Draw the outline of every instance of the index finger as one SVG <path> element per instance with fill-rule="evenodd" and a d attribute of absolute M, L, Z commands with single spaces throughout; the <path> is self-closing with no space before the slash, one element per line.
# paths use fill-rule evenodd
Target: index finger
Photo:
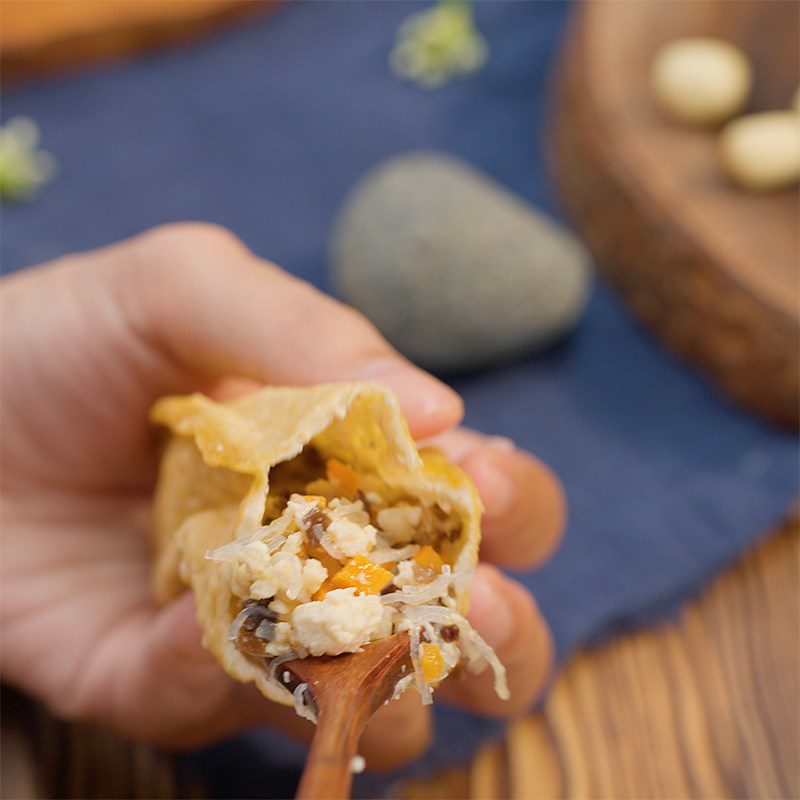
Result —
<path fill-rule="evenodd" d="M 275 266 L 257 258 L 231 233 L 212 225 L 190 223 L 156 229 L 119 246 L 134 252 L 133 269 L 119 270 L 136 300 L 125 290 L 121 293 L 145 346 L 161 348 L 172 359 L 211 378 L 234 375 L 266 383 L 295 385 L 354 380 L 374 380 L 392 387 L 396 391 L 414 436 L 429 436 L 456 424 L 463 412 L 460 398 L 451 389 L 398 354 L 363 316 Z"/>
<path fill-rule="evenodd" d="M 516 448 L 509 439 L 483 435 L 465 428 L 457 428 L 436 437 L 430 441 L 463 468 L 475 483 L 485 507 L 482 529 L 481 559 L 512 568 L 527 568 L 536 566 L 546 560 L 560 542 L 566 519 L 566 500 L 561 483 L 548 467 L 529 453 Z"/>

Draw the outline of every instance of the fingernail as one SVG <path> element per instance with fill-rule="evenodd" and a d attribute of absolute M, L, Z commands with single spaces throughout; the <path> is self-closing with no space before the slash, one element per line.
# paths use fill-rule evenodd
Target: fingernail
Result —
<path fill-rule="evenodd" d="M 402 359 L 384 358 L 371 363 L 358 372 L 358 380 L 373 380 L 388 386 L 396 392 L 410 425 L 417 436 L 431 435 L 458 422 L 463 413 L 463 405 L 459 395 L 439 380 Z"/>
<path fill-rule="evenodd" d="M 478 465 L 472 465 L 472 475 L 486 510 L 486 516 L 495 519 L 503 518 L 512 510 L 517 498 L 516 486 L 509 475 L 491 458 L 483 456 Z"/>
<path fill-rule="evenodd" d="M 515 629 L 515 621 L 510 607 L 505 598 L 487 578 L 485 574 L 485 565 L 476 575 L 473 585 L 468 617 L 472 625 L 491 647 L 495 649 L 501 649 L 510 641 Z"/>

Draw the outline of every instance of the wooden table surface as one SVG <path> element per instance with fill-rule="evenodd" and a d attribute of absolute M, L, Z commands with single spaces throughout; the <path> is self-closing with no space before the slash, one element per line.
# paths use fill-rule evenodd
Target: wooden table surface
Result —
<path fill-rule="evenodd" d="M 3 82 L 34 76 L 99 60 L 116 60 L 164 45 L 191 39 L 216 29 L 220 25 L 261 13 L 270 3 L 266 0 L 122 0 L 0 0 L 0 64 Z"/>
<path fill-rule="evenodd" d="M 800 794 L 800 574 L 797 524 L 792 522 L 711 585 L 698 600 L 689 604 L 674 624 L 620 637 L 606 646 L 573 658 L 554 684 L 542 711 L 513 723 L 503 741 L 483 750 L 468 768 L 404 787 L 403 798 L 541 799 L 560 798 L 797 798 Z"/>
<path fill-rule="evenodd" d="M 796 520 L 744 558 L 740 564 L 714 582 L 671 624 L 619 637 L 605 646 L 579 654 L 568 663 L 555 682 L 542 711 L 512 723 L 504 740 L 481 751 L 469 767 L 398 787 L 395 795 L 410 800 L 459 798 L 531 800 L 535 798 L 661 798 L 672 800 L 680 798 L 796 798 L 800 796 L 800 540 Z M 43 797 L 80 798 L 166 798 L 178 796 L 168 759 L 146 747 L 129 745 L 89 726 L 57 723 L 13 696 L 4 698 L 0 795 L 4 798 Z M 32 747 L 19 717 L 30 723 L 33 712 L 37 739 Z M 183 787 L 181 794 L 202 797 L 202 787 Z"/>

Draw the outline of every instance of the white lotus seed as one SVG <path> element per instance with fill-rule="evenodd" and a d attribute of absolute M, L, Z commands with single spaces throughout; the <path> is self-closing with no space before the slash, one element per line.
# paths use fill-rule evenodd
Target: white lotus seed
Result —
<path fill-rule="evenodd" d="M 763 191 L 791 185 L 800 180 L 800 116 L 795 110 L 782 110 L 744 116 L 728 124 L 719 136 L 719 152 L 722 165 L 731 178 L 742 187 L 755 191 Z"/>
<path fill-rule="evenodd" d="M 653 62 L 651 73 L 651 89 L 661 109 L 674 120 L 691 125 L 712 125 L 726 121 L 742 109 L 747 101 L 752 83 L 752 70 L 748 60 L 741 50 L 727 42 L 715 38 L 697 37 L 673 40 L 659 50 Z"/>

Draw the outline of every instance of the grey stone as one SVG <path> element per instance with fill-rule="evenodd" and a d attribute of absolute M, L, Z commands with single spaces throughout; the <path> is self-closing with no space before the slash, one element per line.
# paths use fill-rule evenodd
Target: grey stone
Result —
<path fill-rule="evenodd" d="M 430 153 L 412 153 L 391 159 L 368 173 L 346 200 L 331 237 L 332 282 L 342 298 L 365 314 L 401 352 L 420 364 L 439 371 L 463 370 L 493 364 L 532 352 L 571 331 L 585 306 L 590 282 L 589 256 L 572 233 L 456 158 Z"/>

